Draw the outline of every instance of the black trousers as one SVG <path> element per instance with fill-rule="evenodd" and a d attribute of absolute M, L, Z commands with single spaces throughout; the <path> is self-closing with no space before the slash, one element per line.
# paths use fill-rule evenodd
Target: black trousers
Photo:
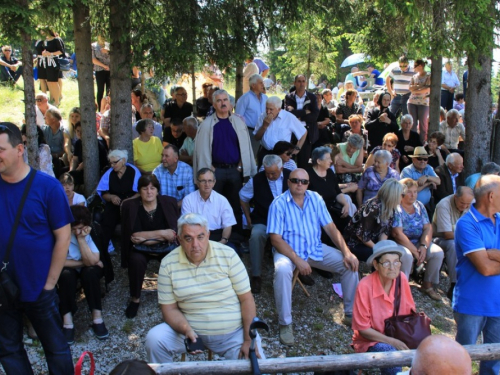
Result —
<path fill-rule="evenodd" d="M 104 95 L 110 88 L 110 71 L 106 71 L 104 70 L 102 71 L 96 71 L 95 73 L 97 88 L 97 98 L 96 96 L 98 106 L 99 108 L 99 112 L 101 112 L 101 107 L 100 109 L 101 101 Z"/>
<path fill-rule="evenodd" d="M 117 206 L 110 202 L 106 202 L 102 217 L 101 225 L 102 229 L 102 237 L 103 243 L 102 241 L 103 248 L 107 249 L 116 227 L 121 221 L 120 206 Z"/>
<path fill-rule="evenodd" d="M 452 109 L 453 109 L 453 107 L 454 93 L 452 93 L 446 90 L 441 90 L 441 106 L 447 110 L 448 111 Z"/>
<path fill-rule="evenodd" d="M 102 268 L 98 266 L 91 266 L 89 267 L 83 267 L 79 270 L 75 268 L 64 267 L 58 281 L 59 309 L 62 316 L 70 312 L 73 314 L 77 311 L 76 294 L 77 280 L 80 279 L 88 305 L 90 311 L 95 310 L 102 310 L 101 300 L 100 279 L 103 273 Z"/>
<path fill-rule="evenodd" d="M 162 254 L 154 255 L 142 252 L 136 251 L 132 249 L 130 253 L 130 257 L 128 269 L 129 283 L 130 296 L 133 298 L 140 298 L 141 294 L 142 286 L 144 279 L 145 273 L 147 269 L 147 265 L 150 260 L 158 260 L 160 263 L 162 259 L 166 254 Z"/>
<path fill-rule="evenodd" d="M 238 171 L 236 167 L 232 168 L 216 168 L 215 174 L 216 182 L 214 188 L 215 191 L 227 198 L 233 210 L 237 223 L 232 229 L 241 234 L 242 230 L 242 213 L 239 196 L 239 192 L 243 186 L 242 173 Z"/>

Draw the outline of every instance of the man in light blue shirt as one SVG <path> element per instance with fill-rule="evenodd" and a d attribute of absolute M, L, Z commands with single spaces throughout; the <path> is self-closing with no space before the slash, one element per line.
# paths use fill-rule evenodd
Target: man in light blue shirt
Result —
<path fill-rule="evenodd" d="M 161 195 L 166 195 L 176 199 L 179 207 L 181 207 L 183 198 L 195 190 L 194 184 L 192 167 L 185 163 L 179 160 L 179 153 L 178 148 L 174 145 L 170 144 L 164 147 L 162 154 L 162 164 L 161 164 L 153 170 L 153 174 L 158 178 L 161 188 Z"/>
<path fill-rule="evenodd" d="M 293 272 L 297 268 L 301 275 L 309 275 L 312 271 L 311 267 L 331 272 L 339 273 L 343 292 L 344 310 L 344 324 L 350 325 L 352 320 L 352 311 L 355 293 L 359 280 L 357 271 L 359 263 L 358 259 L 351 253 L 342 236 L 334 224 L 324 201 L 320 195 L 307 189 L 309 182 L 309 174 L 303 169 L 297 169 L 291 173 L 287 182 L 289 190 L 275 198 L 269 209 L 267 232 L 270 236 L 273 247 L 275 272 L 274 277 L 274 295 L 279 316 L 280 332 L 280 341 L 285 345 L 294 345 L 294 340 L 292 326 L 291 301 Z M 322 227 L 338 249 L 326 245 L 321 242 L 321 231 Z"/>
<path fill-rule="evenodd" d="M 240 97 L 236 105 L 235 113 L 244 117 L 244 119 L 249 131 L 252 147 L 255 156 L 257 154 L 259 146 L 259 141 L 256 140 L 253 132 L 257 124 L 260 115 L 266 111 L 266 105 L 267 95 L 265 95 L 265 89 L 262 76 L 258 74 L 254 74 L 249 77 L 249 82 L 250 90 Z"/>
<path fill-rule="evenodd" d="M 414 154 L 409 156 L 412 160 L 412 164 L 403 169 L 400 175 L 401 179 L 406 178 L 410 178 L 418 182 L 418 195 L 417 200 L 426 205 L 428 204 L 431 198 L 431 188 L 434 188 L 441 183 L 440 179 L 435 173 L 433 168 L 427 164 L 430 155 L 427 152 L 424 147 L 419 146 L 414 149 Z"/>
<path fill-rule="evenodd" d="M 445 65 L 445 69 L 442 73 L 441 96 L 441 107 L 445 108 L 448 111 L 453 109 L 453 103 L 455 90 L 460 87 L 460 83 L 456 74 L 452 69 L 452 65 L 449 60 Z"/>

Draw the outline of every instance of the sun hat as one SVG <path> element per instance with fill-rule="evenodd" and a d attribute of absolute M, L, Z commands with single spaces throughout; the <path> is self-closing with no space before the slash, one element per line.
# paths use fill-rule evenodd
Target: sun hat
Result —
<path fill-rule="evenodd" d="M 366 264 L 372 264 L 373 260 L 378 257 L 382 256 L 382 255 L 387 253 L 394 252 L 398 253 L 402 257 L 405 253 L 403 247 L 397 244 L 391 240 L 385 240 L 377 242 L 373 248 L 373 254 L 367 259 Z"/>
<path fill-rule="evenodd" d="M 417 146 L 414 150 L 414 154 L 413 155 L 409 155 L 407 156 L 411 158 L 422 157 L 430 157 L 430 156 L 426 150 L 425 147 L 421 146 Z"/>

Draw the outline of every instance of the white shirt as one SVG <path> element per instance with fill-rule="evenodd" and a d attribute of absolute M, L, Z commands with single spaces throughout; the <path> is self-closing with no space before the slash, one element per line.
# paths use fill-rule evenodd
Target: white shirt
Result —
<path fill-rule="evenodd" d="M 38 126 L 42 126 L 45 125 L 45 119 L 43 114 L 38 107 L 37 105 L 36 108 L 36 123 Z M 55 106 L 48 104 L 48 108 L 56 108 Z"/>
<path fill-rule="evenodd" d="M 261 143 L 264 148 L 268 150 L 272 150 L 278 141 L 285 141 L 290 142 L 292 133 L 295 135 L 298 140 L 306 133 L 306 130 L 302 123 L 292 114 L 284 110 L 280 110 L 276 118 L 274 119 L 266 130 L 261 140 Z M 262 126 L 266 113 L 260 114 L 260 116 L 254 131 L 254 136 Z"/>
<path fill-rule="evenodd" d="M 299 97 L 296 93 L 295 96 L 297 106 L 297 110 L 302 110 L 304 105 L 304 103 L 307 97 L 308 96 L 304 93 L 305 94 L 301 97 Z"/>
<path fill-rule="evenodd" d="M 210 197 L 205 201 L 201 196 L 198 190 L 191 193 L 184 198 L 182 202 L 181 215 L 188 213 L 196 213 L 205 217 L 208 221 L 209 230 L 217 230 L 232 226 L 236 224 L 234 213 L 227 199 L 223 196 L 215 191 L 212 191 Z"/>
<path fill-rule="evenodd" d="M 252 178 L 244 185 L 239 194 L 241 201 L 246 202 L 250 202 L 254 195 L 253 178 Z M 283 173 L 281 173 L 280 177 L 274 181 L 267 179 L 272 193 L 274 198 L 281 194 L 283 190 Z"/>
<path fill-rule="evenodd" d="M 84 196 L 78 193 L 74 192 L 73 201 L 73 205 L 79 205 L 80 203 L 84 203 L 84 206 L 87 206 L 87 204 L 86 200 Z"/>
<path fill-rule="evenodd" d="M 442 71 L 442 84 L 446 84 L 448 86 L 452 88 L 456 88 L 460 86 L 460 83 L 456 74 L 454 71 L 448 72 L 446 69 Z M 446 89 L 441 88 L 444 90 Z"/>

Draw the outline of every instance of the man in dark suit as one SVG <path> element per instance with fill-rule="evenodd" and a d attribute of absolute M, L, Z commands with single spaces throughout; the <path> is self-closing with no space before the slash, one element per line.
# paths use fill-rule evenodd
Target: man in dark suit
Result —
<path fill-rule="evenodd" d="M 304 168 L 307 167 L 312 151 L 312 145 L 319 139 L 319 132 L 317 124 L 317 118 L 319 114 L 319 110 L 316 99 L 315 94 L 306 91 L 306 79 L 304 75 L 296 75 L 294 83 L 295 87 L 295 91 L 291 92 L 285 96 L 284 103 L 284 109 L 295 115 L 304 125 L 307 130 L 307 138 L 298 155 L 297 163 L 300 168 Z"/>
<path fill-rule="evenodd" d="M 436 204 L 442 199 L 457 192 L 456 191 L 457 187 L 465 185 L 465 179 L 463 173 L 462 174 L 464 168 L 462 155 L 456 153 L 452 153 L 447 156 L 445 164 L 440 166 L 435 169 L 436 174 L 441 179 L 441 184 L 436 187 L 434 194 L 435 202 Z"/>
<path fill-rule="evenodd" d="M 263 160 L 264 170 L 255 175 L 240 191 L 240 202 L 246 218 L 248 226 L 252 228 L 251 235 L 249 242 L 251 265 L 251 289 L 253 294 L 260 293 L 261 289 L 261 266 L 266 243 L 268 237 L 267 231 L 268 211 L 270 206 L 275 197 L 285 192 L 288 188 L 287 182 L 290 174 L 289 170 L 283 168 L 281 158 L 276 155 L 266 155 Z M 253 203 L 254 210 L 250 213 L 250 203 Z"/>

